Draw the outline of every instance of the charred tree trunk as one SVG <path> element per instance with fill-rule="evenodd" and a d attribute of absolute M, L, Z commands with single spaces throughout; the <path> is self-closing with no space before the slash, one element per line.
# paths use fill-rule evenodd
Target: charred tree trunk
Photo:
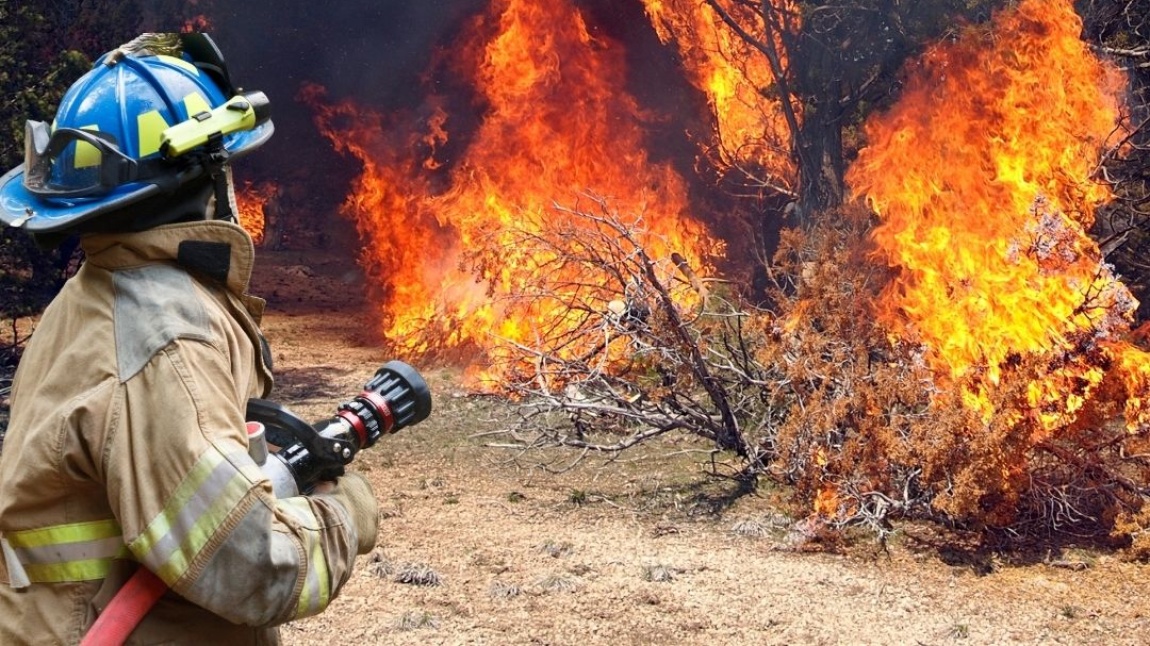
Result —
<path fill-rule="evenodd" d="M 798 152 L 799 169 L 800 221 L 804 227 L 814 224 L 810 215 L 841 205 L 844 198 L 844 166 L 842 150 L 842 127 L 836 104 L 829 104 L 824 107 L 810 106 L 803 112 L 805 118 L 796 141 Z"/>
<path fill-rule="evenodd" d="M 705 0 L 728 27 L 769 61 L 775 87 L 761 89 L 779 97 L 791 138 L 791 148 L 797 171 L 796 225 L 810 227 L 819 214 L 842 204 L 847 195 L 844 178 L 849 150 L 844 151 L 844 131 L 860 119 L 863 111 L 883 106 L 894 94 L 892 82 L 906 58 L 963 20 L 978 21 L 1003 0 L 969 0 L 965 2 L 907 3 L 896 0 L 854 0 L 832 3 L 799 0 L 790 4 L 765 0 Z"/>
<path fill-rule="evenodd" d="M 779 11 L 764 3 L 763 19 L 774 30 L 791 63 L 787 71 L 791 78 L 792 89 L 803 102 L 802 119 L 794 131 L 794 147 L 798 169 L 799 204 L 798 211 L 801 225 L 806 228 L 814 224 L 813 215 L 841 205 L 844 199 L 843 120 L 843 104 L 841 71 L 844 65 L 839 54 L 806 32 L 787 29 Z"/>
<path fill-rule="evenodd" d="M 708 4 L 737 35 L 761 53 L 768 61 L 781 102 L 782 112 L 791 133 L 791 147 L 798 171 L 799 201 L 797 205 L 798 223 L 805 228 L 814 223 L 810 215 L 840 205 L 843 199 L 842 121 L 840 115 L 838 85 L 814 82 L 823 67 L 833 70 L 837 60 L 828 67 L 823 61 L 807 66 L 807 60 L 815 61 L 825 49 L 809 52 L 802 45 L 810 41 L 800 32 L 796 32 L 788 26 L 792 21 L 768 0 L 761 1 L 758 8 L 766 38 L 758 39 L 747 29 L 717 0 L 707 0 Z M 804 65 L 793 65 L 794 60 L 804 60 Z M 797 97 L 803 97 L 805 103 L 800 104 Z M 813 90 L 805 93 L 803 87 Z"/>

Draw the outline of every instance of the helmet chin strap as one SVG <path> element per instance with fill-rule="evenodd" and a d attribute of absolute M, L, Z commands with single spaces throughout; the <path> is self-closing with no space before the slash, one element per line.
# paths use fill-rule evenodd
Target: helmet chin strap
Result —
<path fill-rule="evenodd" d="M 213 198 L 214 206 L 209 205 L 209 219 L 226 221 L 234 223 L 238 223 L 237 213 L 238 209 L 236 202 L 230 166 L 224 165 L 213 174 L 214 190 Z"/>

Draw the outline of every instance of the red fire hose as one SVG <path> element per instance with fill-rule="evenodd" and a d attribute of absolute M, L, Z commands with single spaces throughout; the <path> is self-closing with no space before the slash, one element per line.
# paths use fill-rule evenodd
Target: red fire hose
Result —
<path fill-rule="evenodd" d="M 145 567 L 141 566 L 116 594 L 108 605 L 99 616 L 81 642 L 79 646 L 119 646 L 124 644 L 135 628 L 150 609 L 168 589 L 167 585 L 158 577 Z"/>

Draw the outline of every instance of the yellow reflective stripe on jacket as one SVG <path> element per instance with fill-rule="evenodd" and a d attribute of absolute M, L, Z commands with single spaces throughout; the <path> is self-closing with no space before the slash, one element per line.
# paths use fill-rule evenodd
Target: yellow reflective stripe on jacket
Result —
<path fill-rule="evenodd" d="M 53 583 L 98 580 L 107 576 L 113 560 L 127 558 L 131 556 L 123 542 L 120 527 L 116 521 L 112 519 L 65 524 L 34 529 L 5 532 L 5 537 L 31 583 Z"/>
<path fill-rule="evenodd" d="M 277 500 L 280 508 L 299 523 L 303 530 L 300 534 L 307 559 L 307 569 L 304 584 L 299 597 L 295 618 L 302 618 L 316 614 L 324 610 L 330 601 L 331 594 L 330 575 L 321 540 L 318 521 L 309 501 L 302 496 Z"/>
<path fill-rule="evenodd" d="M 164 508 L 129 546 L 135 555 L 170 586 L 182 577 L 197 556 L 224 523 L 228 516 L 240 503 L 252 485 L 251 480 L 215 449 L 209 449 L 192 468 L 170 498 Z"/>

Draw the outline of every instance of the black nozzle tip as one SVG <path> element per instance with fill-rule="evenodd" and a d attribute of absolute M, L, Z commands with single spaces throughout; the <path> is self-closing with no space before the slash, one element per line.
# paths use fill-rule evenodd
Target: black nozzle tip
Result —
<path fill-rule="evenodd" d="M 418 423 L 424 420 L 429 416 L 432 409 L 432 399 L 429 387 L 424 379 L 413 367 L 402 361 L 392 360 L 383 365 L 377 373 L 390 373 L 405 383 L 411 391 L 411 396 L 413 404 L 413 418 L 406 424 L 410 425 Z"/>

